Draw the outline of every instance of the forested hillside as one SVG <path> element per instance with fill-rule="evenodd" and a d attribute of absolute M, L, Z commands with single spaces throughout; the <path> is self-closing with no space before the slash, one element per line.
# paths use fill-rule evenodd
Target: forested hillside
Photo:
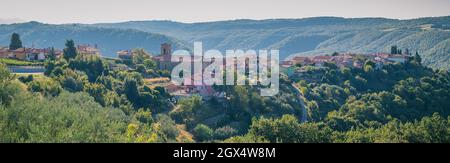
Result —
<path fill-rule="evenodd" d="M 307 67 L 306 77 L 296 81 L 304 97 L 308 111 L 308 123 L 300 123 L 299 118 L 291 115 L 285 115 L 280 118 L 259 118 L 253 120 L 247 134 L 227 139 L 226 142 L 302 142 L 306 143 L 319 142 L 333 142 L 378 143 L 385 142 L 398 143 L 405 142 L 426 143 L 450 142 L 450 110 L 448 106 L 450 98 L 450 73 L 444 70 L 437 71 L 424 67 L 420 64 L 420 56 L 411 57 L 407 64 L 388 64 L 379 69 L 375 68 L 374 63 L 367 61 L 362 69 L 338 68 L 332 64 L 327 64 L 325 68 Z M 310 76 L 322 76 L 315 81 L 305 81 L 312 78 Z"/>
<path fill-rule="evenodd" d="M 351 19 L 332 17 L 323 17 L 299 19 L 249 20 L 243 20 L 197 23 L 189 24 L 165 21 L 144 21 L 104 24 L 97 24 L 93 26 L 101 27 L 127 29 L 134 29 L 149 32 L 159 33 L 181 39 L 188 42 L 197 41 L 203 41 L 205 48 L 213 48 L 222 50 L 238 48 L 243 49 L 262 49 L 269 48 L 280 49 L 280 54 L 282 59 L 295 55 L 317 55 L 330 54 L 334 52 L 372 53 L 385 52 L 389 52 L 390 45 L 398 45 L 403 49 L 408 49 L 413 52 L 416 51 L 423 55 L 424 63 L 434 68 L 449 68 L 450 58 L 449 44 L 450 34 L 450 16 L 445 17 L 425 18 L 406 20 L 401 20 L 377 18 L 361 18 Z"/>
<path fill-rule="evenodd" d="M 425 18 L 406 20 L 401 20 L 378 18 L 361 18 L 351 19 L 332 17 L 324 17 L 297 19 L 249 20 L 243 20 L 195 23 L 182 23 L 166 21 L 140 21 L 119 23 L 84 25 L 86 24 L 73 24 L 59 25 L 43 24 L 35 22 L 7 25 L 0 25 L 0 45 L 6 46 L 9 40 L 9 35 L 14 32 L 21 34 L 24 39 L 26 46 L 62 48 L 64 40 L 70 38 L 80 43 L 91 44 L 97 44 L 105 57 L 115 57 L 118 50 L 137 48 L 144 48 L 152 53 L 159 54 L 159 44 L 166 42 L 172 43 L 174 49 L 192 49 L 193 41 L 202 41 L 205 49 L 217 49 L 222 50 L 239 48 L 240 49 L 262 49 L 271 48 L 280 50 L 280 57 L 284 59 L 297 55 L 321 55 L 336 52 L 369 53 L 388 52 L 391 45 L 397 45 L 402 49 L 408 49 L 413 52 L 418 51 L 424 59 L 424 64 L 433 68 L 441 68 L 448 69 L 450 65 L 449 51 L 450 31 L 450 16 L 443 17 Z"/>

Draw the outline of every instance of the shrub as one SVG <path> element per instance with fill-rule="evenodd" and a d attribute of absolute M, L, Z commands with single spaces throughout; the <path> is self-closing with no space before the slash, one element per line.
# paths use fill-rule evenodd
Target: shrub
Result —
<path fill-rule="evenodd" d="M 207 126 L 203 124 L 199 124 L 194 128 L 193 132 L 194 136 L 197 140 L 201 142 L 211 140 L 213 137 L 213 130 Z"/>

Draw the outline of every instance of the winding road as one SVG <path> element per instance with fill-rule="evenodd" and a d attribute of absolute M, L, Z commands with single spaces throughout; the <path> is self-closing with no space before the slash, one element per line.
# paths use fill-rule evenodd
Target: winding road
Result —
<path fill-rule="evenodd" d="M 305 106 L 305 102 L 304 102 L 302 94 L 300 90 L 296 87 L 294 83 L 291 83 L 291 85 L 294 89 L 298 97 L 298 101 L 299 101 L 302 112 L 301 119 L 300 118 L 301 123 L 309 122 L 308 121 L 308 115 L 307 117 L 308 113 L 308 112 Z"/>

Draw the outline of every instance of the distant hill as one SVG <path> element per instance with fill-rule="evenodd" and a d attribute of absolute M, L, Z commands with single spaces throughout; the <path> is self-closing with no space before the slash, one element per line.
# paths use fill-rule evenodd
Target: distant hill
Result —
<path fill-rule="evenodd" d="M 164 35 L 171 36 L 192 44 L 193 41 L 203 41 L 204 47 L 208 49 L 214 48 L 221 50 L 238 48 L 241 49 L 264 49 L 269 48 L 280 49 L 281 57 L 286 58 L 298 55 L 310 55 L 329 54 L 335 52 L 371 53 L 376 52 L 388 52 L 391 45 L 397 45 L 401 48 L 408 49 L 413 52 L 417 51 L 424 57 L 424 63 L 436 68 L 450 68 L 450 16 L 438 17 L 405 20 L 400 20 L 380 18 L 358 18 L 350 19 L 334 17 L 322 17 L 299 19 L 250 20 L 240 20 L 199 23 L 182 23 L 167 21 L 137 21 L 118 23 L 98 24 L 91 26 L 119 29 L 133 29 L 141 31 L 164 34 Z"/>
<path fill-rule="evenodd" d="M 418 51 L 423 57 L 424 63 L 435 68 L 450 68 L 450 16 L 436 17 L 405 20 L 378 18 L 353 18 L 323 17 L 296 19 L 248 20 L 241 20 L 195 23 L 183 23 L 168 21 L 137 21 L 118 23 L 94 24 L 88 25 L 82 24 L 51 25 L 34 22 L 6 25 L 0 25 L 0 45 L 9 45 L 9 38 L 12 32 L 20 33 L 25 46 L 45 47 L 52 46 L 62 48 L 66 39 L 74 39 L 77 43 L 92 44 L 97 44 L 105 56 L 115 57 L 115 51 L 138 47 L 142 47 L 155 54 L 159 54 L 159 44 L 165 42 L 173 43 L 175 49 L 191 49 L 193 41 L 202 41 L 205 49 L 217 49 L 221 50 L 232 49 L 279 49 L 283 59 L 298 55 L 321 55 L 336 52 L 370 53 L 377 52 L 389 52 L 390 45 L 397 45 L 403 49 L 407 48 L 412 52 Z"/>
<path fill-rule="evenodd" d="M 168 36 L 130 29 L 109 29 L 87 26 L 78 24 L 62 25 L 56 25 L 44 24 L 36 22 L 25 23 L 6 25 L 0 25 L 0 46 L 5 46 L 9 45 L 10 37 L 13 32 L 20 33 L 24 46 L 33 47 L 31 46 L 42 48 L 53 46 L 57 48 L 64 48 L 65 39 L 73 39 L 78 44 L 90 44 L 92 45 L 97 44 L 103 55 L 109 57 L 116 57 L 116 52 L 120 50 L 129 49 L 140 47 L 145 48 L 153 54 L 159 54 L 160 50 L 160 44 L 166 42 L 171 43 L 175 48 L 186 49 L 190 48 L 182 41 Z"/>

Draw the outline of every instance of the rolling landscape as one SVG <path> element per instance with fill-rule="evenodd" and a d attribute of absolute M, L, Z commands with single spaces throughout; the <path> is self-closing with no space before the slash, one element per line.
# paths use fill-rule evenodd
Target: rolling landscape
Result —
<path fill-rule="evenodd" d="M 315 153 L 324 149 L 315 150 L 307 146 L 293 144 L 294 150 L 285 149 L 284 143 L 326 143 L 342 144 L 365 143 L 450 143 L 450 18 L 449 1 L 439 0 L 418 1 L 414 0 L 366 0 L 362 2 L 350 0 L 316 0 L 312 1 L 284 0 L 262 0 L 256 1 L 234 0 L 204 0 L 186 1 L 170 0 L 158 1 L 138 0 L 116 1 L 80 0 L 75 3 L 49 0 L 29 1 L 1 1 L 0 20 L 0 143 L 155 143 L 146 150 L 138 150 L 132 147 L 108 149 L 119 154 L 108 153 L 114 156 L 151 158 L 146 153 L 158 157 L 183 160 L 226 159 L 278 158 L 292 156 L 302 158 L 310 155 L 299 150 L 301 149 Z M 354 152 L 338 148 L 327 150 L 341 157 Z M 388 147 L 382 154 L 399 155 L 397 149 Z M 381 150 L 367 151 L 357 147 L 353 149 L 372 155 Z M 60 155 L 47 150 L 32 150 L 45 152 L 51 156 Z M 97 155 L 99 150 L 88 148 L 96 152 L 81 152 Z M 52 148 L 68 154 L 73 152 Z M 128 150 L 131 154 L 121 153 Z"/>
<path fill-rule="evenodd" d="M 46 47 L 54 46 L 62 49 L 64 40 L 69 38 L 74 39 L 80 43 L 97 44 L 105 57 L 116 57 L 116 52 L 120 50 L 141 47 L 153 54 L 159 54 L 159 44 L 165 42 L 172 43 L 176 49 L 191 49 L 193 41 L 202 41 L 205 49 L 218 49 L 222 51 L 228 49 L 279 49 L 281 59 L 292 58 L 293 56 L 320 55 L 330 54 L 334 52 L 344 53 L 348 52 L 365 54 L 369 53 L 388 52 L 391 45 L 396 45 L 404 49 L 408 49 L 413 52 L 417 51 L 424 58 L 424 64 L 434 68 L 450 69 L 450 16 L 436 17 L 402 20 L 379 18 L 357 18 L 321 17 L 298 19 L 242 20 L 195 23 L 182 23 L 170 21 L 137 21 L 117 23 L 97 24 L 73 24 L 55 25 L 33 22 L 8 25 L 0 25 L 0 44 L 6 45 L 9 40 L 9 36 L 12 31 L 21 32 L 27 46 Z"/>

